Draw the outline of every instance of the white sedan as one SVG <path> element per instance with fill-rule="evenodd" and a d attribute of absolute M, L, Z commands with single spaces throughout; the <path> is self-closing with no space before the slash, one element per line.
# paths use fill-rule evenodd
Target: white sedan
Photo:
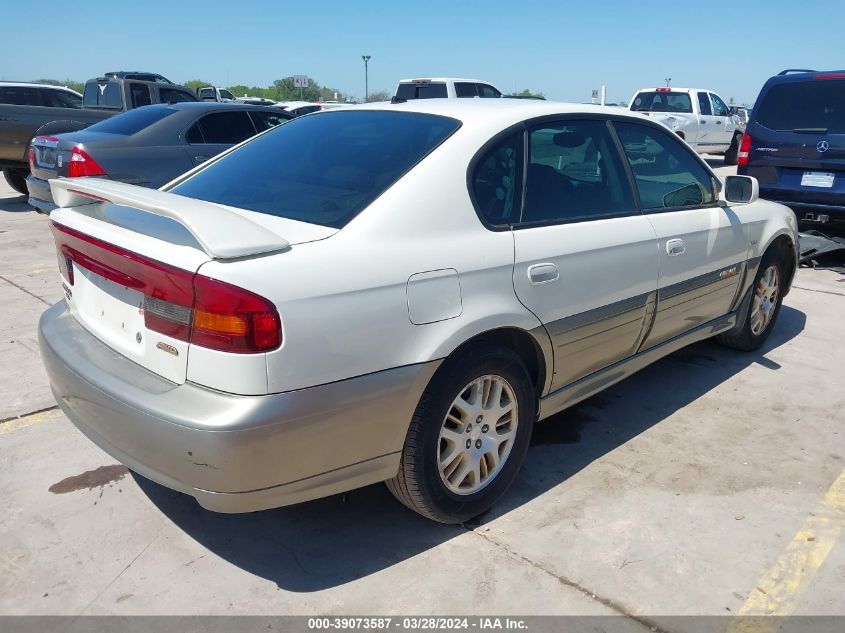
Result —
<path fill-rule="evenodd" d="M 155 191 L 91 177 L 50 181 L 58 208 L 51 216 L 66 299 L 46 311 L 39 324 L 42 353 L 58 404 L 85 435 L 130 468 L 168 487 L 187 493 L 211 511 L 240 512 L 286 505 L 383 481 L 405 505 L 439 522 L 462 522 L 488 509 L 511 485 L 528 451 L 534 423 L 592 395 L 680 347 L 713 336 L 740 350 L 754 350 L 769 337 L 797 265 L 795 216 L 786 207 L 758 199 L 755 179 L 729 175 L 724 196 L 710 167 L 665 127 L 620 109 L 515 100 L 420 100 L 323 112 L 296 119 L 241 144 Z"/>

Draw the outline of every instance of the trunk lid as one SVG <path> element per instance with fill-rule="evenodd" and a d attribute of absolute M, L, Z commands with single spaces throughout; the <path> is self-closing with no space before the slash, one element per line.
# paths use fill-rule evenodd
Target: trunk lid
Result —
<path fill-rule="evenodd" d="M 337 231 L 293 221 L 271 222 L 279 218 L 250 218 L 253 214 L 156 190 L 151 190 L 106 180 L 88 178 L 51 180 L 51 191 L 59 208 L 50 215 L 69 310 L 81 325 L 116 352 L 179 385 L 186 380 L 189 348 L 200 332 L 208 342 L 209 332 L 197 327 L 196 314 L 201 314 L 205 322 L 227 327 L 229 317 L 199 310 L 198 293 L 205 292 L 196 284 L 202 264 L 214 260 L 229 261 L 288 250 L 292 243 L 280 236 L 281 229 L 292 235 L 293 244 L 326 237 Z M 227 285 L 203 277 L 212 293 Z M 232 353 L 252 353 L 249 349 L 232 349 Z"/>

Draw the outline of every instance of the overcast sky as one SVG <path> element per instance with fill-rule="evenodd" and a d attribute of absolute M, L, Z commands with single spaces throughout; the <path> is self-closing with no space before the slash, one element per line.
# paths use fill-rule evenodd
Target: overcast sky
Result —
<path fill-rule="evenodd" d="M 360 97 L 364 94 L 364 66 L 360 55 L 369 53 L 369 91 L 394 90 L 398 79 L 429 76 L 473 77 L 490 81 L 506 92 L 528 88 L 554 99 L 580 102 L 590 100 L 591 91 L 606 83 L 609 101 L 628 100 L 638 87 L 662 85 L 669 76 L 673 86 L 707 87 L 738 103 L 753 101 L 765 79 L 787 67 L 829 69 L 845 67 L 845 42 L 840 29 L 845 20 L 845 0 L 652 1 L 475 1 L 427 2 L 318 0 L 314 2 L 153 0 L 135 2 L 90 0 L 4 1 L 0 80 L 69 79 L 82 81 L 110 70 L 146 70 L 160 73 L 178 82 L 201 78 L 219 85 L 243 84 L 265 86 L 280 77 L 306 73 L 320 83 Z"/>

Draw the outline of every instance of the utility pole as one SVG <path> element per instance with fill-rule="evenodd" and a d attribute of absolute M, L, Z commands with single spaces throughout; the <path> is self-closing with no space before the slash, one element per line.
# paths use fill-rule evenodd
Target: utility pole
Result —
<path fill-rule="evenodd" d="M 369 55 L 361 55 L 365 65 L 365 102 L 369 101 L 368 100 L 368 62 L 372 56 Z"/>

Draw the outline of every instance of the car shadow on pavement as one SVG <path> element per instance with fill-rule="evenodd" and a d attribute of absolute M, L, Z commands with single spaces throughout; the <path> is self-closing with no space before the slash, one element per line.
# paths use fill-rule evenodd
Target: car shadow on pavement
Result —
<path fill-rule="evenodd" d="M 34 211 L 33 207 L 29 204 L 26 196 L 20 195 L 12 195 L 7 197 L 0 197 L 0 211 L 13 213 Z"/>
<path fill-rule="evenodd" d="M 539 424 L 524 468 L 511 490 L 490 512 L 463 526 L 447 526 L 431 522 L 406 509 L 380 484 L 336 496 L 284 508 L 242 515 L 223 515 L 204 510 L 190 497 L 167 489 L 133 473 L 134 478 L 151 501 L 184 532 L 218 556 L 248 572 L 275 582 L 282 589 L 297 592 L 310 592 L 345 584 L 393 566 L 522 506 L 575 475 L 590 464 L 660 422 L 754 363 L 776 372 L 781 366 L 765 357 L 767 352 L 788 342 L 804 329 L 806 314 L 783 305 L 778 324 L 763 349 L 743 354 L 706 341 L 676 352 L 596 396 Z"/>

